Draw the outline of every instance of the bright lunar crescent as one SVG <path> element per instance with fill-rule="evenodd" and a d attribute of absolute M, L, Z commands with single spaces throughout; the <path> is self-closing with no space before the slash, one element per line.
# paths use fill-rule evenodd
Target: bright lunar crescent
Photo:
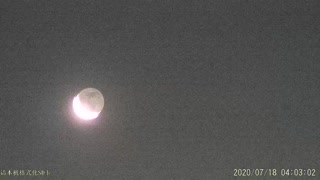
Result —
<path fill-rule="evenodd" d="M 73 108 L 76 115 L 85 120 L 91 120 L 97 118 L 102 110 L 104 106 L 104 98 L 101 92 L 98 90 L 94 88 L 87 88 L 83 90 L 73 99 Z"/>

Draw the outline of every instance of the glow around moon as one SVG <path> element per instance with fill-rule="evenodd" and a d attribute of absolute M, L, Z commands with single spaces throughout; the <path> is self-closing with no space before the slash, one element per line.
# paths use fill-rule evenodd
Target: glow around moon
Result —
<path fill-rule="evenodd" d="M 73 108 L 76 115 L 80 118 L 84 120 L 91 120 L 97 118 L 102 110 L 104 106 L 104 100 L 103 96 L 99 90 L 92 88 L 87 88 L 83 90 L 73 99 Z"/>

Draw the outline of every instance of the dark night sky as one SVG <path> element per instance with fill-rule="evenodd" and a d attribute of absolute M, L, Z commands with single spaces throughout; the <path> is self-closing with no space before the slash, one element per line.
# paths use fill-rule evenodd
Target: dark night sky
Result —
<path fill-rule="evenodd" d="M 234 168 L 315 168 L 320 172 L 320 3 L 316 0 L 285 0 L 258 0 L 176 1 L 172 0 L 102 1 L 81 0 L 71 1 L 1 0 L 0 114 L 0 169 L 42 169 L 51 171 L 53 178 L 116 179 L 233 179 Z M 85 87 L 95 87 L 105 95 L 106 105 L 100 116 L 93 123 L 83 124 L 74 116 L 71 105 L 72 98 Z"/>

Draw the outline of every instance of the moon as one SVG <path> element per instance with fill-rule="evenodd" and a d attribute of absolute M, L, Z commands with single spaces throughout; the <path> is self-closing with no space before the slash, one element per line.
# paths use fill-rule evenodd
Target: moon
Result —
<path fill-rule="evenodd" d="M 76 115 L 80 118 L 84 120 L 92 120 L 98 117 L 104 106 L 104 98 L 101 92 L 98 90 L 94 88 L 85 88 L 87 89 L 83 89 L 78 95 L 74 97 L 73 102 L 73 108 Z"/>

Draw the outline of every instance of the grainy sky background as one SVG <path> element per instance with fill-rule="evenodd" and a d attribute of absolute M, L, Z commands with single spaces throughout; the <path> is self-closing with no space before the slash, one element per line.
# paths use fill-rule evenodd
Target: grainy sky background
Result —
<path fill-rule="evenodd" d="M 47 1 L 25 0 L 1 0 L 0 115 L 0 169 L 39 169 L 50 170 L 52 178 L 111 179 L 233 179 L 234 168 L 316 168 L 319 177 L 320 165 L 320 3 L 316 0 L 235 0 L 195 1 L 161 0 L 113 1 L 71 0 Z M 106 99 L 106 107 L 94 123 L 84 124 L 74 116 L 71 105 L 72 99 L 78 92 L 87 87 L 94 87 L 102 91 Z"/>

